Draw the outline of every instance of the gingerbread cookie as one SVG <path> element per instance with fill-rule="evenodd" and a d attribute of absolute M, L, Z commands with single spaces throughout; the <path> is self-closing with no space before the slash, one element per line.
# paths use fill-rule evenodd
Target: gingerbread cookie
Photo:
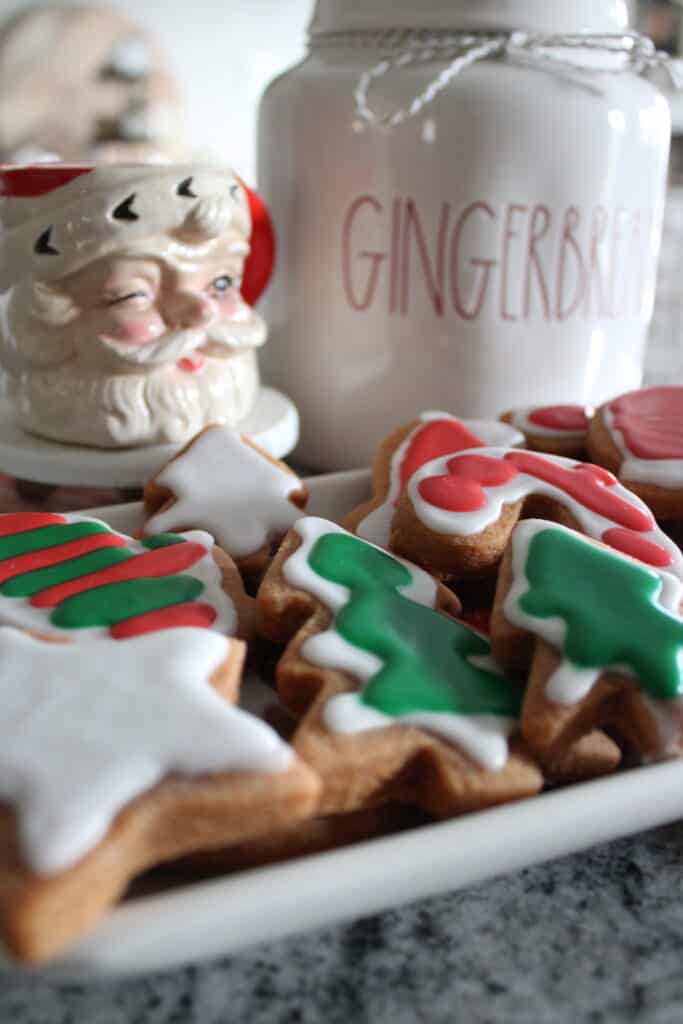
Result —
<path fill-rule="evenodd" d="M 156 630 L 185 626 L 201 626 L 232 635 L 247 636 L 251 633 L 254 604 L 245 594 L 240 576 L 231 560 L 218 548 L 207 533 L 196 531 L 178 535 L 160 534 L 138 541 L 117 532 L 99 520 L 73 513 L 26 513 L 0 514 L 0 623 L 44 634 L 58 634 L 76 640 L 100 635 L 121 639 Z"/>
<path fill-rule="evenodd" d="M 390 538 L 391 549 L 419 564 L 442 579 L 494 575 L 513 528 L 520 517 L 531 516 L 562 522 L 642 561 L 683 578 L 683 554 L 658 526 L 646 505 L 603 467 L 555 456 L 501 448 L 489 448 L 442 458 L 425 465 L 413 475 L 395 511 Z"/>
<path fill-rule="evenodd" d="M 421 466 L 437 457 L 455 453 L 466 449 L 494 445 L 516 446 L 525 440 L 520 432 L 496 421 L 476 420 L 464 420 L 443 412 L 429 411 L 421 413 L 417 419 L 396 429 L 379 445 L 373 464 L 373 498 L 349 513 L 342 522 L 344 527 L 371 542 L 384 547 L 388 546 L 393 511 L 410 478 Z"/>
<path fill-rule="evenodd" d="M 657 518 L 679 522 L 683 520 L 683 387 L 652 387 L 632 392 L 606 403 L 598 409 L 591 423 L 588 439 L 588 449 L 592 459 L 611 470 L 630 488 L 645 500 Z"/>
<path fill-rule="evenodd" d="M 543 785 L 540 772 L 511 737 L 516 732 L 521 693 L 492 661 L 487 640 L 438 609 L 454 610 L 454 599 L 426 573 L 320 518 L 299 519 L 267 572 L 258 595 L 264 622 L 273 639 L 291 639 L 277 669 L 278 688 L 286 704 L 307 712 L 292 741 L 296 750 L 323 779 L 322 814 L 340 813 L 397 800 L 413 804 L 440 818 L 534 794 Z"/>
<path fill-rule="evenodd" d="M 592 410 L 580 405 L 552 405 L 521 408 L 504 413 L 500 419 L 523 433 L 527 447 L 531 450 L 578 459 L 586 459 L 586 441 Z"/>
<path fill-rule="evenodd" d="M 107 639 L 89 639 L 80 644 L 46 642 L 9 627 L 0 628 L 0 928 L 6 946 L 17 958 L 33 963 L 54 956 L 93 924 L 124 890 L 130 879 L 148 867 L 199 849 L 209 849 L 276 831 L 314 812 L 319 786 L 315 777 L 267 725 L 229 703 L 239 684 L 245 644 L 206 629 L 180 628 L 113 643 Z"/>
<path fill-rule="evenodd" d="M 522 733 L 539 758 L 559 756 L 593 728 L 607 726 L 621 734 L 635 750 L 648 757 L 682 753 L 683 698 L 683 620 L 678 612 L 683 592 L 681 581 L 667 573 L 661 573 L 563 526 L 532 519 L 517 525 L 502 564 L 492 622 L 493 650 L 510 672 L 530 670 L 522 713 Z"/>
<path fill-rule="evenodd" d="M 262 572 L 270 559 L 272 550 L 299 516 L 309 496 L 303 483 L 283 462 L 276 460 L 244 436 L 225 426 L 212 425 L 201 432 L 146 485 L 144 494 L 147 519 L 143 532 L 152 533 L 198 528 L 209 532 L 247 576 Z"/>

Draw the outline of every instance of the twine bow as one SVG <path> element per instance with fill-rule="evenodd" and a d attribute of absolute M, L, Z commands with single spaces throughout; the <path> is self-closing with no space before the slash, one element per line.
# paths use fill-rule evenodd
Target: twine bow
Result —
<path fill-rule="evenodd" d="M 443 33 L 423 40 L 409 37 L 404 47 L 360 75 L 354 94 L 358 115 L 372 126 L 391 128 L 416 115 L 435 99 L 454 79 L 476 63 L 491 58 L 499 58 L 558 75 L 592 91 L 600 91 L 598 76 L 628 72 L 643 74 L 658 69 L 665 70 L 674 89 L 683 89 L 683 63 L 656 49 L 651 39 L 637 33 L 611 34 L 534 34 L 517 31 L 497 34 Z M 388 114 L 378 115 L 369 105 L 369 92 L 374 82 L 391 72 L 412 65 L 445 60 L 450 61 L 407 106 Z M 574 58 L 567 51 L 590 51 L 624 59 L 612 66 L 595 67 Z"/>

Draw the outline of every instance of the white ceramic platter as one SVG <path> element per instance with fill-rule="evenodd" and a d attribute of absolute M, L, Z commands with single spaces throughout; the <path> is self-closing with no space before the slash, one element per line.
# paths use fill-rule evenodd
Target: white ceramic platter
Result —
<path fill-rule="evenodd" d="M 16 423 L 12 403 L 0 397 L 0 472 L 21 478 L 46 484 L 70 486 L 140 487 L 177 453 L 180 445 L 164 444 L 106 451 L 49 441 L 26 433 Z M 275 458 L 280 458 L 290 453 L 297 443 L 299 432 L 298 412 L 292 401 L 281 392 L 271 388 L 262 387 L 250 414 L 235 425 L 235 429 L 248 435 Z"/>
<path fill-rule="evenodd" d="M 89 936 L 43 974 L 74 978 L 105 978 L 160 970 L 236 952 L 254 944 L 375 912 L 472 883 L 676 819 L 683 814 L 683 760 L 634 769 L 603 780 L 572 786 L 518 803 L 345 848 L 202 883 L 184 885 L 156 895 L 130 899 L 113 911 Z M 360 471 L 309 479 L 311 513 L 336 519 L 368 495 L 369 473 Z M 117 528 L 130 532 L 141 524 L 141 506 L 136 504 L 93 510 Z M 259 703 L 257 684 L 248 703 Z"/>

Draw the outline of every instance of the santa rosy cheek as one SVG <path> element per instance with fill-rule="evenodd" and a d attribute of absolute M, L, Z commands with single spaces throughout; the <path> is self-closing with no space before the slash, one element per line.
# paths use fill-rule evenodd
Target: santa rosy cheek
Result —
<path fill-rule="evenodd" d="M 109 334 L 117 340 L 133 344 L 143 344 L 156 339 L 162 334 L 164 329 L 162 321 L 156 318 L 144 319 L 126 320 L 116 324 Z"/>

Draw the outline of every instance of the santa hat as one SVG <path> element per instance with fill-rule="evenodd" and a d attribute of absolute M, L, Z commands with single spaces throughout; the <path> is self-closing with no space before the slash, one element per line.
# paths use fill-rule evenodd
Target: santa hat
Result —
<path fill-rule="evenodd" d="M 234 206 L 229 232 L 251 248 L 244 268 L 242 292 L 246 302 L 254 304 L 266 286 L 274 264 L 274 236 L 268 212 L 260 197 L 250 190 L 228 169 L 190 165 L 153 164 L 81 166 L 48 163 L 22 166 L 0 165 L 0 293 L 26 278 L 54 282 L 103 256 L 150 237 L 165 236 L 181 229 L 199 200 L 227 196 Z"/>

